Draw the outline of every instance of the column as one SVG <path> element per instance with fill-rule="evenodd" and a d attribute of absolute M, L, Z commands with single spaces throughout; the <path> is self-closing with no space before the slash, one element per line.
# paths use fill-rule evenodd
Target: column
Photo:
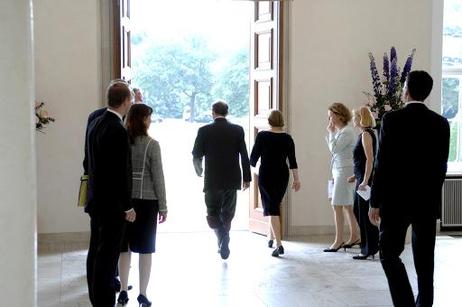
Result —
<path fill-rule="evenodd" d="M 33 88 L 34 90 L 32 39 L 32 0 L 0 0 L 0 163 L 0 297 L 2 306 L 32 307 L 36 306 L 36 172 L 34 117 L 33 112 Z"/>

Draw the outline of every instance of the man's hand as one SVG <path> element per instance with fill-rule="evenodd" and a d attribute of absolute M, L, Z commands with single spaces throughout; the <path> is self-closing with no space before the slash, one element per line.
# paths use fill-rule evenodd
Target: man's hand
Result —
<path fill-rule="evenodd" d="M 250 182 L 243 182 L 242 189 L 244 191 L 250 187 Z"/>
<path fill-rule="evenodd" d="M 371 206 L 368 213 L 370 221 L 373 225 L 378 226 L 380 222 L 380 209 L 378 208 L 372 208 Z"/>
<path fill-rule="evenodd" d="M 202 163 L 202 158 L 193 158 L 193 163 L 195 171 L 197 175 L 197 176 L 201 177 L 203 172 Z"/>
<path fill-rule="evenodd" d="M 159 214 L 158 219 L 159 223 L 164 223 L 166 221 L 167 217 L 167 212 L 159 212 Z"/>
<path fill-rule="evenodd" d="M 125 219 L 129 222 L 134 222 L 136 218 L 136 213 L 134 209 L 133 208 L 127 211 L 125 211 Z"/>

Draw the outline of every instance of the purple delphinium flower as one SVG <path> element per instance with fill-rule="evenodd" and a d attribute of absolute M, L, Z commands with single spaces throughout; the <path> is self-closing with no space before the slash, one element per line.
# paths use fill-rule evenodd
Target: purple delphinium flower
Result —
<path fill-rule="evenodd" d="M 389 83 L 390 77 L 390 68 L 389 66 L 390 64 L 387 53 L 384 53 L 383 60 L 383 75 L 387 84 Z"/>
<path fill-rule="evenodd" d="M 370 63 L 370 68 L 373 85 L 374 95 L 377 101 L 381 96 L 382 94 L 382 83 L 380 82 L 380 78 L 377 69 L 375 60 L 372 53 L 369 53 Z"/>
<path fill-rule="evenodd" d="M 387 96 L 390 101 L 391 101 L 396 92 L 398 79 L 399 73 L 398 75 L 397 58 L 395 56 L 391 62 L 390 73 L 390 77 L 389 81 L 387 85 Z"/>
<path fill-rule="evenodd" d="M 397 62 L 397 52 L 395 47 L 393 46 L 392 45 L 390 52 L 390 62 L 394 62 L 392 61 L 396 59 Z"/>
<path fill-rule="evenodd" d="M 413 58 L 415 54 L 416 50 L 417 49 L 412 49 L 412 51 L 410 55 L 408 57 L 404 66 L 401 76 L 400 80 L 400 84 L 403 85 L 406 80 L 407 76 L 411 70 Z"/>

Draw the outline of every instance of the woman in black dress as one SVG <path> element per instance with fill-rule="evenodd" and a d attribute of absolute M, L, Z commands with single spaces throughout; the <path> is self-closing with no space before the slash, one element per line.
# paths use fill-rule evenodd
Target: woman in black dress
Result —
<path fill-rule="evenodd" d="M 353 111 L 353 122 L 355 127 L 359 128 L 361 132 L 359 136 L 353 151 L 354 169 L 354 176 L 349 178 L 350 183 L 356 181 L 356 191 L 363 190 L 372 183 L 374 157 L 376 149 L 376 137 L 374 132 L 371 128 L 375 126 L 375 121 L 370 111 L 366 106 Z M 371 223 L 368 216 L 369 206 L 369 202 L 355 192 L 354 208 L 354 212 L 360 228 L 361 240 L 360 246 L 361 248 L 361 254 L 352 257 L 353 259 L 364 260 L 370 256 L 374 256 L 378 250 L 379 233 L 378 228 Z"/>
<path fill-rule="evenodd" d="M 258 176 L 258 184 L 260 192 L 265 216 L 269 216 L 268 246 L 272 248 L 274 238 L 276 241 L 276 249 L 272 252 L 272 256 L 277 257 L 285 252 L 281 242 L 280 206 L 288 185 L 289 175 L 289 166 L 292 171 L 293 177 L 293 181 L 292 188 L 297 192 L 300 188 L 300 184 L 295 153 L 295 148 L 293 140 L 291 136 L 283 131 L 284 123 L 283 117 L 281 112 L 277 110 L 272 110 L 269 115 L 268 120 L 271 130 L 259 132 L 256 138 L 254 146 L 251 153 L 250 164 L 255 167 L 259 158 L 261 163 Z M 290 163 L 288 168 L 287 161 Z"/>

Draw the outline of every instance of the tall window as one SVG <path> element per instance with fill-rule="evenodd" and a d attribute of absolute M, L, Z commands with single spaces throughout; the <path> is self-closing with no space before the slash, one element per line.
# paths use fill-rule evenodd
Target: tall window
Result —
<path fill-rule="evenodd" d="M 444 0 L 443 40 L 442 79 L 442 114 L 449 120 L 451 133 L 448 170 L 451 172 L 462 172 L 462 0 Z"/>

